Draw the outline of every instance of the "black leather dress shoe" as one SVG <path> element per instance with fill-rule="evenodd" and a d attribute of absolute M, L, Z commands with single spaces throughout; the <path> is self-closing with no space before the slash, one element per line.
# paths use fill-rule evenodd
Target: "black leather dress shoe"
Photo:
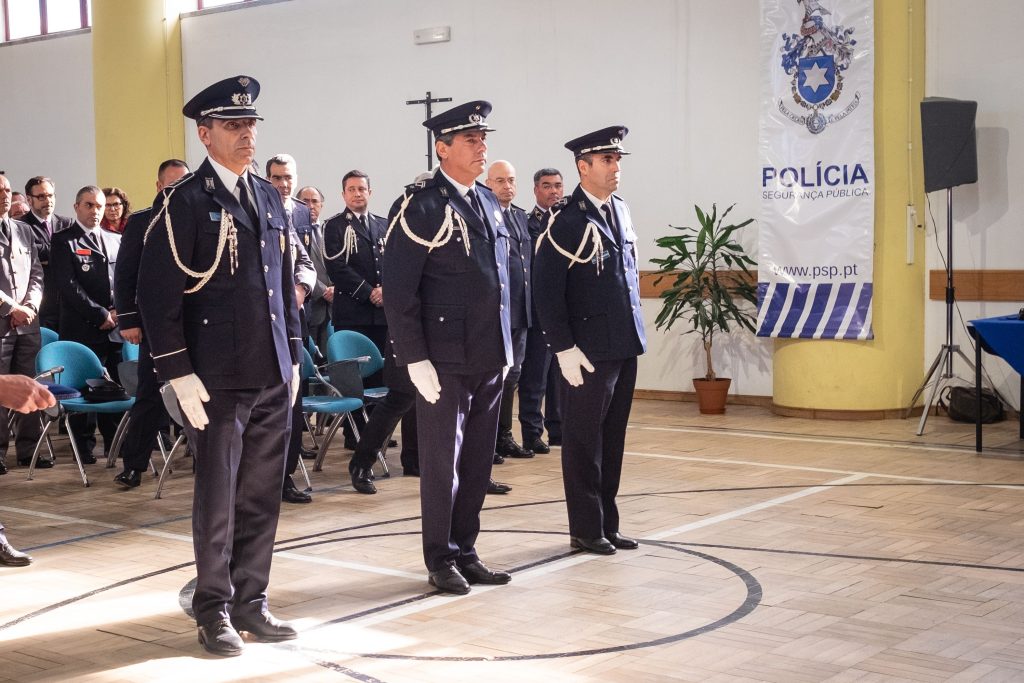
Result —
<path fill-rule="evenodd" d="M 239 634 L 225 618 L 205 624 L 198 625 L 198 641 L 208 653 L 220 656 L 236 656 L 242 653 L 244 644 Z"/>
<path fill-rule="evenodd" d="M 493 464 L 497 465 L 501 465 L 505 462 L 505 458 L 499 453 L 495 452 L 493 455 Z"/>
<path fill-rule="evenodd" d="M 375 494 L 377 491 L 372 481 L 373 477 L 372 472 L 369 468 L 356 468 L 351 473 L 352 486 L 358 492 L 364 494 Z"/>
<path fill-rule="evenodd" d="M 142 478 L 142 471 L 130 469 L 124 471 L 115 477 L 114 483 L 126 489 L 134 488 L 140 486 Z"/>
<path fill-rule="evenodd" d="M 460 595 L 464 595 L 470 592 L 470 585 L 458 570 L 453 565 L 448 565 L 443 569 L 436 571 L 430 572 L 428 576 L 428 582 L 443 592 Z"/>
<path fill-rule="evenodd" d="M 389 439 L 387 448 L 392 448 L 397 447 L 398 443 L 397 440 L 393 439 Z"/>
<path fill-rule="evenodd" d="M 8 468 L 7 468 L 5 460 L 2 458 L 0 458 L 0 475 L 3 475 L 8 473 Z"/>
<path fill-rule="evenodd" d="M 52 468 L 54 465 L 53 461 L 46 459 L 39 458 L 36 464 L 36 469 L 45 469 Z M 27 467 L 31 464 L 31 459 L 25 460 L 20 460 L 19 458 L 18 463 L 19 467 Z"/>
<path fill-rule="evenodd" d="M 405 476 L 420 477 L 420 471 L 418 467 L 403 467 L 403 475 Z"/>
<path fill-rule="evenodd" d="M 626 550 L 636 549 L 639 547 L 639 543 L 634 539 L 624 536 L 616 531 L 615 533 L 607 534 L 608 541 L 616 548 Z"/>
<path fill-rule="evenodd" d="M 32 561 L 31 556 L 15 549 L 1 533 L 0 535 L 0 565 L 16 567 L 29 565 Z"/>
<path fill-rule="evenodd" d="M 512 489 L 509 485 L 497 482 L 492 479 L 488 483 L 487 494 L 506 494 Z"/>
<path fill-rule="evenodd" d="M 97 462 L 96 457 L 90 453 L 88 454 L 82 454 L 81 459 L 83 465 L 94 464 Z M 37 467 L 39 467 L 39 463 L 37 463 Z"/>
<path fill-rule="evenodd" d="M 616 553 L 616 548 L 606 538 L 602 537 L 594 539 L 586 539 L 575 537 L 570 537 L 570 543 L 571 547 L 597 554 L 606 555 L 611 555 Z"/>
<path fill-rule="evenodd" d="M 536 454 L 550 454 L 550 447 L 539 436 L 537 438 L 525 441 L 523 447 L 534 452 Z"/>
<path fill-rule="evenodd" d="M 312 449 L 308 449 L 304 447 L 300 447 L 299 454 L 302 459 L 311 460 L 315 459 L 317 456 L 317 451 Z"/>
<path fill-rule="evenodd" d="M 530 458 L 534 457 L 534 451 L 525 448 L 517 443 L 510 432 L 499 434 L 496 445 L 496 453 L 502 456 L 516 458 Z"/>
<path fill-rule="evenodd" d="M 282 492 L 282 500 L 289 503 L 300 504 L 311 503 L 312 499 L 311 495 L 303 491 L 298 490 L 291 477 L 286 475 Z"/>
<path fill-rule="evenodd" d="M 478 560 L 470 564 L 462 566 L 458 569 L 469 584 L 503 585 L 510 582 L 511 576 L 508 572 L 491 570 Z"/>
<path fill-rule="evenodd" d="M 251 617 L 232 617 L 231 624 L 238 632 L 246 632 L 259 642 L 280 642 L 297 638 L 297 631 L 290 622 L 279 620 L 267 611 Z"/>

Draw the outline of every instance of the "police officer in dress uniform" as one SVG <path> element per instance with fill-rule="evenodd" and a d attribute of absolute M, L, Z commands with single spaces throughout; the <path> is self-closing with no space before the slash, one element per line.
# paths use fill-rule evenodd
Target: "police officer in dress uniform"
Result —
<path fill-rule="evenodd" d="M 198 135 L 210 155 L 197 170 L 163 192 L 143 249 L 138 292 L 140 309 L 159 376 L 174 388 L 185 419 L 185 431 L 196 460 L 193 530 L 197 575 L 193 604 L 200 642 L 209 653 L 226 656 L 239 654 L 244 645 L 237 631 L 246 631 L 259 641 L 280 641 L 296 637 L 295 628 L 269 614 L 266 594 L 279 512 L 291 408 L 298 390 L 301 350 L 288 221 L 279 195 L 268 182 L 248 172 L 255 151 L 257 80 L 237 75 L 206 88 L 186 104 L 182 114 L 197 121 Z"/>
<path fill-rule="evenodd" d="M 416 402 L 418 424 L 423 551 L 430 583 L 444 592 L 466 594 L 472 583 L 507 584 L 510 574 L 488 569 L 479 559 L 474 545 L 480 528 L 479 516 L 489 482 L 504 367 L 512 364 L 508 280 L 508 234 L 498 202 L 490 190 L 475 181 L 486 165 L 489 102 L 474 101 L 456 107 L 423 122 L 433 132 L 440 168 L 432 178 L 408 187 L 392 208 L 384 253 L 384 302 L 396 363 L 406 366 L 419 395 Z"/>
<path fill-rule="evenodd" d="M 549 446 L 561 446 L 560 392 L 561 374 L 539 324 L 534 303 L 533 323 L 527 334 L 526 350 L 519 382 L 519 419 L 522 431 L 523 447 L 539 454 L 546 454 L 550 452 Z M 553 168 L 541 168 L 533 174 L 536 205 L 527 216 L 528 229 L 531 241 L 531 253 L 535 250 L 537 237 L 546 229 L 551 207 L 563 197 L 563 182 L 560 170 Z M 546 428 L 548 435 L 548 442 L 543 441 L 542 434 Z"/>
<path fill-rule="evenodd" d="M 618 188 L 622 150 L 621 141 L 628 131 L 624 126 L 612 126 L 575 139 L 565 145 L 574 155 L 581 182 L 571 196 L 552 208 L 553 219 L 540 237 L 534 264 L 534 286 L 544 295 L 536 297 L 537 310 L 546 339 L 557 356 L 562 375 L 562 464 L 572 547 L 599 554 L 613 554 L 618 549 L 636 549 L 637 542 L 621 534 L 615 497 L 619 486 L 625 436 L 637 371 L 637 357 L 645 351 L 646 342 L 640 305 L 635 235 L 626 203 L 613 192 Z"/>
<path fill-rule="evenodd" d="M 114 478 L 115 484 L 126 489 L 140 486 L 143 473 L 147 471 L 160 429 L 168 425 L 168 417 L 159 392 L 160 386 L 153 363 L 148 336 L 144 334 L 137 302 L 137 290 L 139 267 L 145 233 L 153 213 L 152 206 L 130 214 L 124 229 L 114 275 L 113 294 L 121 335 L 126 341 L 139 345 L 138 382 L 134 403 L 129 413 L 130 419 L 124 433 L 121 449 L 123 471 Z M 184 161 L 177 159 L 167 159 L 158 168 L 156 187 L 158 193 L 188 173 L 189 169 Z"/>

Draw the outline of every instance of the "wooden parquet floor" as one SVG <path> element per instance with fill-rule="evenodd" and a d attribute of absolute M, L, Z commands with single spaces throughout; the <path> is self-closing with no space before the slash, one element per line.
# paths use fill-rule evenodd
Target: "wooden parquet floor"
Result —
<path fill-rule="evenodd" d="M 514 572 L 510 586 L 476 588 L 465 597 L 438 596 L 426 582 L 420 554 L 417 479 L 402 476 L 395 451 L 394 477 L 378 481 L 379 494 L 369 497 L 351 491 L 341 447 L 329 454 L 323 473 L 313 473 L 314 504 L 283 507 L 270 589 L 271 609 L 301 627 L 300 639 L 282 644 L 249 644 L 243 656 L 225 660 L 204 655 L 178 597 L 194 576 L 190 533 L 191 473 L 176 471 L 161 500 L 153 500 L 154 479 L 127 493 L 112 487 L 114 471 L 88 465 L 92 486 L 83 488 L 68 457 L 28 482 L 23 468 L 0 478 L 0 516 L 13 543 L 36 558 L 29 568 L 0 568 L 0 681 L 362 681 L 411 682 L 598 681 L 1024 681 L 1024 449 L 1014 421 L 986 427 L 986 455 L 973 453 L 973 427 L 931 417 L 925 437 L 915 437 L 916 421 L 834 422 L 775 417 L 760 407 L 731 406 L 726 416 L 700 417 L 693 404 L 636 401 L 630 426 L 620 503 L 624 532 L 642 539 L 641 549 L 603 558 L 569 551 L 558 453 L 495 466 L 495 478 L 514 486 L 507 496 L 488 496 L 478 548 L 488 564 Z"/>

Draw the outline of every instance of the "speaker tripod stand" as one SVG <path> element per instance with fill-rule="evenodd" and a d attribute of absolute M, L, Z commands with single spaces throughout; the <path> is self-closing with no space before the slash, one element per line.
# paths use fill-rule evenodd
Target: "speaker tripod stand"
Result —
<path fill-rule="evenodd" d="M 939 397 L 942 389 L 956 377 L 953 371 L 953 356 L 959 356 L 970 370 L 973 375 L 975 366 L 971 359 L 953 341 L 953 316 L 955 301 L 955 292 L 953 283 L 952 188 L 946 188 L 947 227 L 947 245 L 945 303 L 946 308 L 945 335 L 944 342 L 929 369 L 922 383 L 915 393 L 910 403 L 910 411 L 927 387 L 934 382 L 923 410 L 917 432 L 918 437 L 923 434 L 929 414 Z"/>

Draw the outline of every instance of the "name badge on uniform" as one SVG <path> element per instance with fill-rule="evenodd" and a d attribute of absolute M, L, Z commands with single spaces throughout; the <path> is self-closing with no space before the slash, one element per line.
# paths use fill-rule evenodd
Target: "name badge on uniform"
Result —
<path fill-rule="evenodd" d="M 75 255 L 86 256 L 91 256 L 93 250 L 86 248 L 80 248 L 75 250 Z"/>
<path fill-rule="evenodd" d="M 209 216 L 210 220 L 217 222 L 221 221 L 222 216 L 222 212 L 210 211 Z"/>

